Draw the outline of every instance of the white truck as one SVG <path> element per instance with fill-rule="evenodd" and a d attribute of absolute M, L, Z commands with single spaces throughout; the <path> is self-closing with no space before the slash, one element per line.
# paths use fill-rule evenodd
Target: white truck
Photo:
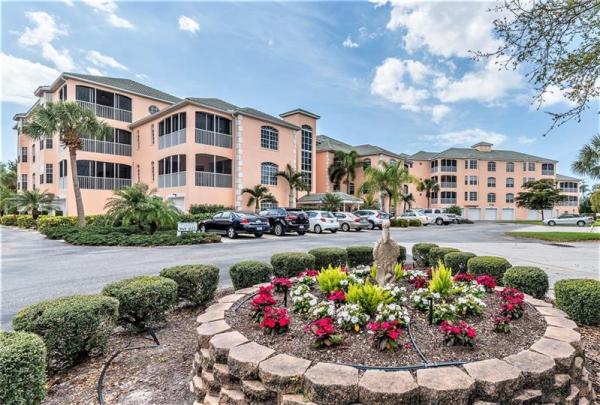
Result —
<path fill-rule="evenodd" d="M 417 212 L 430 218 L 431 223 L 434 223 L 438 225 L 446 225 L 457 222 L 457 218 L 454 214 L 446 213 L 443 209 L 435 208 L 426 208 L 422 209 L 414 209 L 410 211 Z"/>

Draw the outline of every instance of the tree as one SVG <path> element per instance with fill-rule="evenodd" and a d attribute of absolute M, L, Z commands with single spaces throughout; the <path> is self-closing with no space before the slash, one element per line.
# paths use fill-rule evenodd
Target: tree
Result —
<path fill-rule="evenodd" d="M 378 203 L 375 199 L 373 195 L 374 194 L 366 194 L 363 198 L 364 203 L 362 206 L 363 209 L 379 209 L 379 207 L 380 207 Z"/>
<path fill-rule="evenodd" d="M 574 172 L 588 176 L 594 179 L 600 179 L 600 134 L 592 137 L 591 143 L 585 145 L 580 149 L 577 160 L 572 163 L 572 168 Z"/>
<path fill-rule="evenodd" d="M 425 192 L 425 194 L 427 201 L 427 208 L 431 207 L 430 206 L 430 202 L 431 194 L 439 191 L 440 187 L 436 180 L 434 179 L 426 179 L 422 181 L 420 181 L 417 185 L 417 190 L 420 192 Z"/>
<path fill-rule="evenodd" d="M 16 208 L 12 205 L 11 200 L 15 197 L 15 193 L 7 188 L 3 187 L 0 187 L 0 215 L 4 215 L 6 213 L 17 213 Z"/>
<path fill-rule="evenodd" d="M 350 182 L 354 181 L 356 177 L 356 169 L 365 167 L 364 161 L 359 160 L 357 152 L 353 150 L 348 153 L 341 151 L 336 151 L 335 154 L 333 163 L 328 168 L 329 179 L 334 184 L 340 184 L 343 182 L 346 186 L 346 192 L 350 195 Z"/>
<path fill-rule="evenodd" d="M 17 165 L 16 161 L 10 161 L 6 162 L 0 162 L 0 188 L 4 188 L 13 192 L 17 190 Z"/>
<path fill-rule="evenodd" d="M 242 190 L 242 194 L 249 194 L 250 197 L 246 206 L 250 207 L 254 204 L 255 212 L 258 212 L 260 208 L 260 204 L 263 202 L 268 202 L 276 204 L 278 202 L 276 198 L 271 194 L 266 186 L 258 184 L 251 188 L 245 188 Z"/>
<path fill-rule="evenodd" d="M 288 182 L 289 188 L 289 207 L 294 207 L 296 200 L 295 196 L 298 191 L 306 191 L 308 187 L 304 181 L 303 176 L 301 172 L 297 171 L 288 163 L 286 167 L 285 171 L 281 171 L 277 172 L 277 176 L 284 178 Z"/>
<path fill-rule="evenodd" d="M 385 209 L 385 197 L 389 198 L 389 204 L 391 209 L 391 200 L 394 193 L 392 189 L 393 185 L 392 173 L 390 165 L 385 161 L 380 167 L 368 167 L 365 172 L 365 180 L 361 187 L 363 192 L 368 190 L 369 192 L 378 191 L 379 193 L 379 206 L 383 209 Z"/>
<path fill-rule="evenodd" d="M 342 198 L 337 195 L 333 193 L 326 193 L 323 198 L 322 203 L 322 209 L 325 211 L 338 211 L 342 202 Z"/>
<path fill-rule="evenodd" d="M 153 235 L 161 226 L 170 226 L 176 224 L 179 217 L 179 212 L 172 202 L 164 202 L 161 197 L 155 195 L 156 189 L 149 189 L 148 185 L 143 183 L 138 183 L 133 186 L 114 191 L 113 197 L 109 198 L 105 205 L 106 214 L 114 218 L 114 222 L 119 222 L 124 225 L 136 224 L 141 232 L 147 232 Z"/>
<path fill-rule="evenodd" d="M 456 205 L 452 205 L 449 207 L 445 209 L 446 213 L 457 215 L 459 216 L 462 215 L 462 211 L 460 207 Z"/>
<path fill-rule="evenodd" d="M 41 211 L 48 211 L 58 209 L 53 203 L 54 199 L 54 195 L 45 191 L 41 191 L 37 189 L 32 190 L 23 190 L 20 192 L 15 194 L 7 200 L 10 207 L 15 207 L 18 211 L 25 212 L 30 212 L 34 220 L 36 220 L 40 214 Z"/>
<path fill-rule="evenodd" d="M 595 213 L 600 213 L 600 190 L 597 190 L 593 192 L 589 198 L 592 211 Z"/>
<path fill-rule="evenodd" d="M 480 57 L 493 57 L 500 68 L 516 69 L 521 66 L 528 69 L 526 76 L 533 85 L 537 93 L 534 100 L 540 109 L 545 99 L 552 93 L 562 93 L 574 105 L 565 112 L 547 112 L 552 118 L 552 124 L 546 133 L 574 118 L 580 121 L 582 113 L 589 108 L 589 102 L 600 96 L 600 88 L 597 84 L 597 79 L 600 75 L 600 2 L 596 0 L 551 0 L 541 1 L 519 0 L 503 0 L 502 4 L 494 9 L 501 16 L 494 21 L 494 28 L 501 45 L 493 52 L 475 52 Z"/>
<path fill-rule="evenodd" d="M 578 209 L 580 214 L 591 213 L 593 212 L 592 206 L 591 204 L 590 197 L 586 196 L 582 198 L 581 198 Z"/>
<path fill-rule="evenodd" d="M 23 125 L 23 132 L 33 139 L 38 140 L 58 132 L 59 141 L 69 152 L 69 160 L 79 226 L 85 226 L 85 214 L 77 170 L 77 152 L 82 146 L 82 138 L 97 138 L 105 135 L 109 135 L 112 130 L 105 122 L 97 119 L 93 112 L 84 109 L 74 102 L 60 102 L 56 103 L 47 103 L 43 106 L 35 108 Z"/>
<path fill-rule="evenodd" d="M 400 196 L 400 200 L 403 204 L 403 212 L 405 212 L 408 206 L 409 210 L 412 206 L 412 203 L 416 201 L 415 200 L 414 197 L 412 193 L 402 193 Z"/>
<path fill-rule="evenodd" d="M 524 207 L 529 209 L 541 211 L 543 221 L 544 217 L 544 209 L 551 209 L 559 202 L 565 199 L 565 196 L 561 194 L 559 189 L 555 185 L 553 179 L 542 179 L 540 180 L 534 180 L 526 182 L 523 187 L 526 191 L 519 192 L 515 199 L 515 201 L 518 207 Z"/>

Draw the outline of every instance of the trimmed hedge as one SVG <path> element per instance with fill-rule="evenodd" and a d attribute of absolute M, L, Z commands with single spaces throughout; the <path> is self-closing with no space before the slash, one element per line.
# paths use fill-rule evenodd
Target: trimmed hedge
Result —
<path fill-rule="evenodd" d="M 35 228 L 36 224 L 36 222 L 31 215 L 26 214 L 24 215 L 17 215 L 16 221 L 16 225 L 21 228 L 28 229 Z"/>
<path fill-rule="evenodd" d="M 571 319 L 581 324 L 590 325 L 600 325 L 600 281 L 593 279 L 565 279 L 555 283 L 554 289 L 556 300 L 556 306 L 567 313 Z"/>
<path fill-rule="evenodd" d="M 429 264 L 428 256 L 431 249 L 435 247 L 440 247 L 436 244 L 430 243 L 418 243 L 412 246 L 412 252 L 413 260 L 417 266 L 428 266 Z"/>
<path fill-rule="evenodd" d="M 345 266 L 348 260 L 348 256 L 347 252 L 344 248 L 330 247 L 324 247 L 320 248 L 311 249 L 308 253 L 315 257 L 315 268 L 317 269 L 326 268 L 330 265 L 334 267 L 339 266 Z"/>
<path fill-rule="evenodd" d="M 74 364 L 82 357 L 100 355 L 104 350 L 109 337 L 114 328 L 118 315 L 119 302 L 115 299 L 100 295 L 74 295 L 40 302 L 25 308 L 17 313 L 12 322 L 13 330 L 35 333 L 43 339 L 48 351 L 48 364 L 50 369 L 57 370 L 66 368 Z"/>
<path fill-rule="evenodd" d="M 400 251 L 398 259 L 398 263 L 403 263 L 405 262 L 407 257 L 406 253 L 406 249 L 404 246 L 400 245 L 399 244 Z"/>
<path fill-rule="evenodd" d="M 271 264 L 273 267 L 273 274 L 277 277 L 295 277 L 298 273 L 308 269 L 315 269 L 315 258 L 313 255 L 306 253 L 288 252 L 286 253 L 280 253 L 276 254 L 271 257 Z"/>
<path fill-rule="evenodd" d="M 520 266 L 515 266 L 508 269 L 504 274 L 503 281 L 504 285 L 516 288 L 521 291 L 534 297 L 540 299 L 544 298 L 549 288 L 549 284 L 548 275 L 541 269 L 536 267 Z"/>
<path fill-rule="evenodd" d="M 50 228 L 66 225 L 77 226 L 77 217 L 53 216 L 43 216 L 38 218 L 37 224 L 37 228 L 39 232 L 43 233 Z"/>
<path fill-rule="evenodd" d="M 355 267 L 360 265 L 364 265 L 369 266 L 373 263 L 373 246 L 350 246 L 346 248 L 348 260 L 348 265 L 351 267 Z"/>
<path fill-rule="evenodd" d="M 422 226 L 422 222 L 420 220 L 416 219 L 409 219 L 409 226 L 412 227 L 420 227 Z"/>
<path fill-rule="evenodd" d="M 0 223 L 1 225 L 10 226 L 17 226 L 17 215 L 15 214 L 7 214 L 0 217 Z"/>
<path fill-rule="evenodd" d="M 45 398 L 46 374 L 46 361 L 47 351 L 43 341 L 40 337 L 32 333 L 22 332 L 0 332 L 0 403 L 6 405 L 39 404 Z"/>
<path fill-rule="evenodd" d="M 225 211 L 232 210 L 232 208 L 217 204 L 192 204 L 189 209 L 190 214 L 194 215 L 197 214 L 213 214 L 220 211 Z"/>
<path fill-rule="evenodd" d="M 460 250 L 455 248 L 445 247 L 435 247 L 430 249 L 428 255 L 428 262 L 430 265 L 437 266 L 438 262 L 444 262 L 444 256 L 449 253 L 454 252 L 459 252 Z"/>
<path fill-rule="evenodd" d="M 115 298 L 119 301 L 119 313 L 121 322 L 125 325 L 131 325 L 137 328 L 147 328 L 165 320 L 169 312 L 174 306 L 177 300 L 177 283 L 170 279 L 158 276 L 139 276 L 111 283 L 105 286 L 101 294 Z"/>
<path fill-rule="evenodd" d="M 451 252 L 444 255 L 443 261 L 446 267 L 452 269 L 454 274 L 464 273 L 467 272 L 467 263 L 469 259 L 476 256 L 475 254 L 468 252 L 454 251 L 456 252 Z"/>
<path fill-rule="evenodd" d="M 402 218 L 393 218 L 391 219 L 390 220 L 390 226 L 393 227 L 398 227 L 407 228 L 409 225 L 409 220 Z"/>
<path fill-rule="evenodd" d="M 160 276 L 173 280 L 177 283 L 177 295 L 180 299 L 188 301 L 198 306 L 204 305 L 213 298 L 219 282 L 219 268 L 211 265 L 194 264 L 192 265 L 181 265 L 163 269 L 160 273 Z"/>
<path fill-rule="evenodd" d="M 482 275 L 490 275 L 495 277 L 497 281 L 502 281 L 505 271 L 513 266 L 504 258 L 493 256 L 477 256 L 468 260 L 467 265 L 467 269 L 468 273 L 473 274 L 477 276 Z"/>
<path fill-rule="evenodd" d="M 250 260 L 239 262 L 230 267 L 229 272 L 233 285 L 236 290 L 252 286 L 260 283 L 269 282 L 273 273 L 273 266 L 270 264 L 265 262 Z"/>

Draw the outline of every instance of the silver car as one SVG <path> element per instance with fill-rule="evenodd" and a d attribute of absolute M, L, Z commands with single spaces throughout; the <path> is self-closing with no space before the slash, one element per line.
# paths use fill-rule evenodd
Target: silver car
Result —
<path fill-rule="evenodd" d="M 589 217 L 583 216 L 576 214 L 562 214 L 560 216 L 543 220 L 543 223 L 549 226 L 562 225 L 575 225 L 581 227 L 588 225 L 591 225 L 594 221 L 594 217 Z"/>
<path fill-rule="evenodd" d="M 363 229 L 368 229 L 370 225 L 366 217 L 361 217 L 357 216 L 350 212 L 334 212 L 334 215 L 340 225 L 341 230 L 347 232 L 351 230 L 361 231 Z"/>
<path fill-rule="evenodd" d="M 361 217 L 367 217 L 367 222 L 368 220 L 370 230 L 377 228 L 382 229 L 382 224 L 384 219 L 389 219 L 389 214 L 383 211 L 377 210 L 370 210 L 364 209 L 366 210 L 358 210 L 353 212 L 354 215 Z"/>

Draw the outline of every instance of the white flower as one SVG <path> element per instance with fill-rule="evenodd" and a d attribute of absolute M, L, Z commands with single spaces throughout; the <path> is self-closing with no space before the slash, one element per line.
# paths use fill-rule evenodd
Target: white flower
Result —
<path fill-rule="evenodd" d="M 396 319 L 394 315 L 392 314 L 393 315 L 389 315 L 388 320 L 393 321 Z"/>
<path fill-rule="evenodd" d="M 359 319 L 358 321 L 358 317 L 354 316 L 351 318 L 351 322 L 354 324 L 358 323 Z"/>
<path fill-rule="evenodd" d="M 309 303 L 312 307 L 313 306 L 317 304 L 317 299 L 311 299 L 313 300 L 309 301 Z"/>

